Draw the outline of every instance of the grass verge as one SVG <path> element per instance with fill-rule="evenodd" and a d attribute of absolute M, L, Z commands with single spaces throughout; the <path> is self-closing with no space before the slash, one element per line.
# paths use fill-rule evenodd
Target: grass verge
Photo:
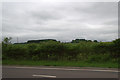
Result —
<path fill-rule="evenodd" d="M 92 63 L 81 61 L 36 61 L 22 60 L 3 60 L 2 63 L 4 65 L 19 65 L 34 66 L 64 66 L 79 67 L 94 67 L 109 68 L 118 68 L 118 63 L 107 62 L 99 63 L 96 62 Z"/>

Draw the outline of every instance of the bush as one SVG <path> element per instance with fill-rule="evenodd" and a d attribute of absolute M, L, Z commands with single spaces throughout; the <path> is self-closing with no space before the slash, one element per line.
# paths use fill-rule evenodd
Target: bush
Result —
<path fill-rule="evenodd" d="M 89 62 L 105 62 L 103 61 L 109 62 L 111 58 L 109 54 L 102 54 L 98 55 L 94 54 L 94 55 L 89 56 L 87 60 Z"/>
<path fill-rule="evenodd" d="M 63 43 L 52 41 L 45 42 L 39 43 L 23 44 L 4 44 L 4 43 L 2 44 L 3 59 L 19 59 L 36 60 L 55 60 L 53 61 L 58 60 L 82 60 L 91 62 L 96 61 L 94 62 L 108 61 L 112 60 L 113 61 L 117 61 L 119 56 L 118 57 L 120 45 L 118 45 L 119 43 L 119 39 L 116 40 L 112 42 L 87 42 L 71 43 Z"/>
<path fill-rule="evenodd" d="M 32 56 L 32 60 L 36 61 L 41 59 L 38 58 L 40 57 L 36 55 L 37 56 Z"/>

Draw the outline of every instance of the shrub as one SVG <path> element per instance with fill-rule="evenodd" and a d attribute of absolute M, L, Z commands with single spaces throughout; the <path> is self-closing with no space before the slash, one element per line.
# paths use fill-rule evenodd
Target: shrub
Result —
<path fill-rule="evenodd" d="M 119 44 L 119 40 L 116 40 L 112 42 L 87 42 L 83 41 L 78 43 L 62 43 L 53 41 L 49 41 L 40 43 L 22 44 L 7 44 L 7 45 L 3 43 L 2 49 L 3 55 L 3 59 L 19 59 L 36 60 L 85 60 L 91 62 L 95 61 L 96 62 L 105 61 L 114 60 L 112 61 L 117 61 L 119 56 L 118 57 L 120 45 L 117 44 Z"/>

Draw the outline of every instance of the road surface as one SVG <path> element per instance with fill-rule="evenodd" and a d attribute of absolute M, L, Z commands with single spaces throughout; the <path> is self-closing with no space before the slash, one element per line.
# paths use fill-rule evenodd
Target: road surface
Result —
<path fill-rule="evenodd" d="M 45 66 L 39 67 L 29 67 L 23 66 L 25 67 L 21 66 L 23 67 L 17 66 L 3 66 L 2 69 L 2 77 L 5 78 L 118 78 L 118 73 L 117 69 L 107 69 L 91 68 L 74 68 L 72 67 L 73 68 L 65 67 L 43 67 Z"/>

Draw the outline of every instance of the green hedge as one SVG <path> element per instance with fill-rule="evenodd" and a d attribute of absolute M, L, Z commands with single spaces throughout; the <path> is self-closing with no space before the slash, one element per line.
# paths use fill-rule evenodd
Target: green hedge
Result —
<path fill-rule="evenodd" d="M 16 59 L 29 60 L 73 60 L 78 61 L 82 60 L 83 61 L 94 62 L 111 61 L 116 62 L 118 60 L 120 52 L 120 45 L 117 44 L 120 43 L 120 39 L 118 39 L 112 42 L 87 42 L 71 43 L 63 43 L 51 41 L 47 42 L 39 43 L 23 44 L 2 44 L 3 46 L 2 45 L 3 58 L 4 60 L 9 59 L 13 59 L 18 60 Z"/>

